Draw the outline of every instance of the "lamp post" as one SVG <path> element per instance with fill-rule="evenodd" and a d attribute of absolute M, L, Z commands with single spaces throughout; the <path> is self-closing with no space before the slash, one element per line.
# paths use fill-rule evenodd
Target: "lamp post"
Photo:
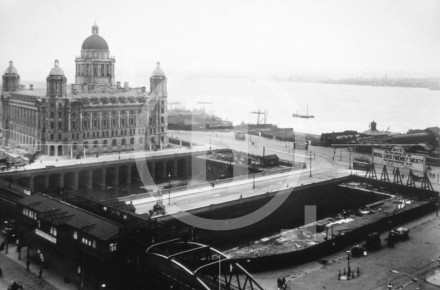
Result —
<path fill-rule="evenodd" d="M 295 159 L 295 155 L 294 157 L 295 151 L 295 135 L 294 130 L 293 128 L 292 143 L 292 160 L 293 164 L 292 162 L 292 167 L 294 167 Z"/>
<path fill-rule="evenodd" d="M 209 149 L 211 150 L 211 132 L 210 135 L 210 145 Z"/>
<path fill-rule="evenodd" d="M 311 164 L 312 160 L 312 153 L 311 151 L 309 155 L 310 159 L 310 173 L 309 177 L 312 177 L 311 168 L 312 170 L 312 162 Z"/>
<path fill-rule="evenodd" d="M 253 175 L 253 189 L 255 189 L 255 172 Z"/>
<path fill-rule="evenodd" d="M 168 175 L 169 187 L 169 196 L 168 205 L 170 205 L 170 197 L 171 185 L 170 180 L 171 182 L 171 175 L 169 171 Z"/>
<path fill-rule="evenodd" d="M 349 169 L 351 169 L 351 147 L 348 147 L 349 155 Z"/>
<path fill-rule="evenodd" d="M 350 258 L 351 260 L 350 253 L 351 253 L 350 250 L 347 250 L 347 260 L 348 266 L 347 273 L 347 277 L 350 277 L 351 272 L 350 265 Z"/>

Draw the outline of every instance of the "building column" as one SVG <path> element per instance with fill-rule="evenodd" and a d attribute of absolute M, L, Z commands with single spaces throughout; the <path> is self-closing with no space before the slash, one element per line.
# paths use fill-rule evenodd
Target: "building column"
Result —
<path fill-rule="evenodd" d="M 75 171 L 73 175 L 73 184 L 72 186 L 73 190 L 78 190 L 78 184 L 79 176 L 79 172 Z"/>
<path fill-rule="evenodd" d="M 155 162 L 151 162 L 151 173 L 150 173 L 153 180 L 156 178 L 155 169 Z"/>
<path fill-rule="evenodd" d="M 49 187 L 49 176 L 46 175 L 45 178 L 45 189 L 48 189 Z"/>
<path fill-rule="evenodd" d="M 58 181 L 59 187 L 60 188 L 64 188 L 64 175 L 65 175 L 64 173 L 60 173 L 59 182 Z"/>
<path fill-rule="evenodd" d="M 101 186 L 104 188 L 106 188 L 106 174 L 107 168 L 103 168 L 102 171 Z"/>
<path fill-rule="evenodd" d="M 131 184 L 131 174 L 132 176 L 131 170 L 132 172 L 131 167 L 131 165 L 127 165 L 127 173 L 125 182 L 128 184 Z"/>
<path fill-rule="evenodd" d="M 119 183 L 119 167 L 117 167 L 119 166 L 115 167 L 115 174 L 113 178 L 113 184 L 118 185 Z"/>
<path fill-rule="evenodd" d="M 173 174 L 172 174 L 175 179 L 178 175 L 178 171 L 177 173 L 178 169 L 178 160 L 176 159 L 174 159 L 174 167 Z"/>
<path fill-rule="evenodd" d="M 189 158 L 185 158 L 185 170 L 184 177 L 191 178 L 192 174 L 191 161 L 191 157 L 187 157 Z"/>
<path fill-rule="evenodd" d="M 93 177 L 92 174 L 93 176 L 93 171 L 89 170 L 87 171 L 87 175 L 86 188 L 91 189 L 93 188 L 92 177 Z"/>
<path fill-rule="evenodd" d="M 167 178 L 167 161 L 163 161 L 162 177 L 165 178 Z"/>
<path fill-rule="evenodd" d="M 29 189 L 32 191 L 34 191 L 34 176 L 30 176 L 29 179 Z"/>

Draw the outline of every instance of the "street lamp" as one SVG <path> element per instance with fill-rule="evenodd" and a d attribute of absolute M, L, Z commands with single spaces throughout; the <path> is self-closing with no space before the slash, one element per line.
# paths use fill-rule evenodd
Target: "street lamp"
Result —
<path fill-rule="evenodd" d="M 351 272 L 350 265 L 350 258 L 351 260 L 350 253 L 351 253 L 350 250 L 347 250 L 347 262 L 348 264 L 347 277 L 350 277 Z"/>
<path fill-rule="evenodd" d="M 309 177 L 312 177 L 311 168 L 312 170 L 312 162 L 311 164 L 312 160 L 312 154 L 311 150 L 309 155 L 310 159 L 310 173 Z"/>
<path fill-rule="evenodd" d="M 168 205 L 170 205 L 170 197 L 171 185 L 170 181 L 171 179 L 171 175 L 169 171 L 168 175 L 169 187 L 169 198 Z"/>
<path fill-rule="evenodd" d="M 255 189 L 255 172 L 253 175 L 253 189 Z"/>
<path fill-rule="evenodd" d="M 210 135 L 210 145 L 209 149 L 211 150 L 211 132 Z"/>
<path fill-rule="evenodd" d="M 351 154 L 352 150 L 351 152 L 351 147 L 348 147 L 349 155 L 349 169 L 351 169 Z"/>

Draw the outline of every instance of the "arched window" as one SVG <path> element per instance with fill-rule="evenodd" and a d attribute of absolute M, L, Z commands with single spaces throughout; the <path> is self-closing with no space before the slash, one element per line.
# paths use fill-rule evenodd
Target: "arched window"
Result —
<path fill-rule="evenodd" d="M 83 147 L 87 149 L 89 148 L 89 144 L 88 141 L 86 141 L 83 143 Z"/>
<path fill-rule="evenodd" d="M 107 148 L 108 142 L 108 140 L 104 140 L 103 143 L 103 147 L 106 148 Z"/>
<path fill-rule="evenodd" d="M 113 147 L 117 146 L 117 140 L 115 139 L 112 140 L 112 145 Z"/>
<path fill-rule="evenodd" d="M 126 144 L 126 139 L 125 138 L 121 140 L 121 145 L 125 146 Z"/>
<path fill-rule="evenodd" d="M 134 138 L 132 138 L 134 137 L 130 138 L 130 145 L 134 145 Z"/>
<path fill-rule="evenodd" d="M 98 142 L 96 139 L 93 143 L 93 148 L 98 148 Z"/>

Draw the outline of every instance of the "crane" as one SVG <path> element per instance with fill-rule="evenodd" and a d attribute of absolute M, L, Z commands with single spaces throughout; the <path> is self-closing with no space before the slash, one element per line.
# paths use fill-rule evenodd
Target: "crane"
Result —
<path fill-rule="evenodd" d="M 262 121 L 262 125 L 263 124 L 266 124 L 267 118 L 267 110 L 263 111 L 261 111 L 260 109 L 257 111 L 253 111 L 250 113 L 259 115 L 257 117 L 257 125 L 261 124 L 260 123 L 260 119 Z M 264 115 L 263 116 L 262 120 L 260 118 L 260 115 Z"/>

